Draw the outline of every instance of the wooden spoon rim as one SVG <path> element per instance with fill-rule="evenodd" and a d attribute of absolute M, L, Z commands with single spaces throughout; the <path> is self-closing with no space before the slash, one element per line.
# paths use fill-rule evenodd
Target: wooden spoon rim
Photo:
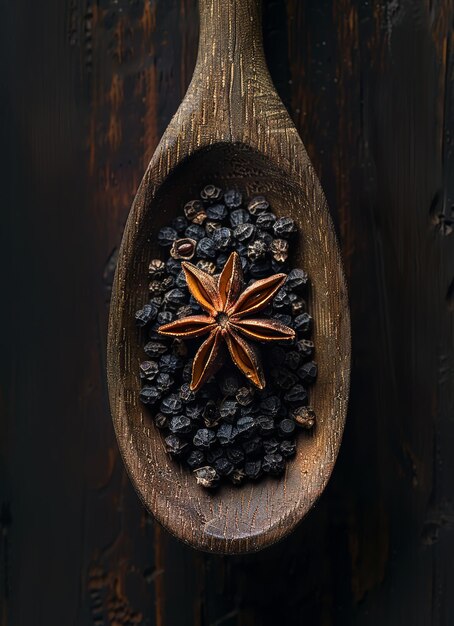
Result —
<path fill-rule="evenodd" d="M 218 142 L 199 147 L 189 155 L 181 155 L 169 172 L 162 171 L 163 154 L 159 149 L 152 160 L 140 188 L 129 217 L 120 251 L 119 260 L 113 291 L 109 329 L 108 368 L 109 390 L 115 429 L 122 456 L 132 482 L 145 506 L 152 511 L 159 523 L 185 543 L 206 551 L 231 554 L 258 550 L 274 543 L 289 534 L 312 507 L 322 492 L 332 472 L 337 455 L 344 424 L 349 381 L 350 341 L 349 314 L 345 282 L 337 248 L 330 251 L 337 259 L 336 267 L 339 290 L 339 304 L 337 321 L 343 332 L 342 353 L 337 355 L 337 360 L 343 366 L 342 398 L 332 399 L 338 406 L 332 424 L 329 416 L 324 426 L 333 436 L 328 438 L 330 447 L 323 452 L 318 460 L 322 465 L 318 470 L 317 481 L 308 489 L 291 474 L 305 465 L 304 450 L 299 442 L 297 456 L 288 466 L 286 477 L 280 480 L 268 479 L 259 483 L 235 487 L 227 487 L 215 494 L 203 492 L 196 496 L 199 506 L 190 501 L 190 481 L 194 481 L 193 477 L 165 455 L 162 437 L 149 422 L 144 410 L 134 405 L 134 416 L 131 416 L 131 390 L 125 386 L 125 371 L 121 372 L 121 361 L 131 348 L 131 335 L 127 339 L 129 345 L 124 345 L 125 337 L 121 322 L 131 294 L 124 291 L 128 273 L 134 273 L 136 262 L 134 252 L 147 211 L 151 211 L 164 183 L 183 167 L 190 167 L 192 158 L 197 159 L 201 152 L 227 148 L 252 150 L 268 159 L 274 168 L 279 169 L 270 157 L 245 143 Z M 293 507 L 265 519 L 259 528 L 242 522 L 237 528 L 230 526 L 227 535 L 222 525 L 222 513 L 224 502 L 232 498 L 247 505 L 257 496 L 269 498 L 278 489 L 283 489 L 290 479 L 296 500 Z M 152 482 L 145 480 L 147 454 L 152 456 L 152 460 L 156 465 L 151 473 Z M 327 231 L 324 236 L 334 237 L 329 214 L 319 216 L 327 223 Z M 321 379 L 316 385 L 319 393 L 333 385 L 330 381 Z M 301 186 L 293 171 L 288 171 L 289 185 Z M 166 473 L 172 485 L 172 502 L 166 499 L 165 489 L 169 490 Z M 148 441 L 151 449 L 145 450 L 147 439 L 142 433 L 147 430 L 154 433 Z M 218 511 L 209 522 L 207 512 L 217 507 Z M 298 493 L 298 485 L 306 490 L 306 498 Z M 248 492 L 252 493 L 248 500 L 245 496 Z M 333 437 L 335 428 L 339 436 Z"/>

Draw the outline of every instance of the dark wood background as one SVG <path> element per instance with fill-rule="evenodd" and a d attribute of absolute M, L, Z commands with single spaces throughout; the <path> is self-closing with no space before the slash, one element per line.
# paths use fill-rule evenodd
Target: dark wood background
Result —
<path fill-rule="evenodd" d="M 454 288 L 454 81 L 454 8 L 452 0 L 264 0 L 265 45 L 272 77 L 301 134 L 324 187 L 341 242 L 350 291 L 353 340 L 352 394 L 345 436 L 334 475 L 319 504 L 288 540 L 256 555 L 224 558 L 195 552 L 168 535 L 144 511 L 125 474 L 110 421 L 105 378 L 105 345 L 109 297 L 116 255 L 129 206 L 149 158 L 185 92 L 195 61 L 198 26 L 196 0 L 3 0 L 0 27 L 2 223 L 1 396 L 0 622 L 2 626 L 142 625 L 250 626 L 281 624 L 387 626 L 451 626 L 454 622 L 454 361 L 453 338 Z"/>

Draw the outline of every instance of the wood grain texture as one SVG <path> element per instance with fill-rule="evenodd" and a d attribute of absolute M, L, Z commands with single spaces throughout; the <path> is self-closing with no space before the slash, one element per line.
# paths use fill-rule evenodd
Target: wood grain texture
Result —
<path fill-rule="evenodd" d="M 211 552 L 236 553 L 260 550 L 287 535 L 312 507 L 326 484 L 336 459 L 343 430 L 348 397 L 350 366 L 350 323 L 346 289 L 341 260 L 326 201 L 300 138 L 273 86 L 264 59 L 261 31 L 261 2 L 257 0 L 200 0 L 200 30 L 198 60 L 188 92 L 161 140 L 142 181 L 129 216 L 122 241 L 112 295 L 107 360 L 110 401 L 117 438 L 129 475 L 146 507 L 166 529 L 186 543 Z M 191 474 L 167 456 L 161 433 L 154 425 L 149 411 L 137 400 L 140 388 L 139 365 L 144 356 L 140 335 L 134 321 L 134 312 L 147 301 L 148 281 L 147 269 L 151 259 L 159 255 L 157 230 L 181 212 L 182 206 L 209 182 L 225 187 L 239 187 L 248 198 L 258 193 L 264 194 L 277 214 L 293 216 L 301 235 L 294 264 L 306 269 L 311 279 L 311 307 L 319 373 L 310 401 L 318 416 L 314 434 L 308 439 L 301 437 L 295 459 L 290 462 L 282 480 L 268 479 L 242 487 L 224 486 L 214 494 L 199 487 Z"/>
<path fill-rule="evenodd" d="M 454 571 L 453 481 L 454 251 L 449 226 L 453 194 L 453 10 L 452 1 L 264 0 L 264 45 L 272 78 L 303 140 L 324 188 L 339 237 L 348 279 L 353 333 L 353 363 L 350 407 L 342 447 L 331 479 L 316 507 L 285 541 L 256 554 L 228 557 L 198 553 L 174 539 L 147 515 L 125 473 L 112 427 L 105 381 L 105 347 L 109 294 L 118 246 L 133 197 L 158 142 L 183 97 L 192 75 L 197 49 L 198 14 L 195 0 L 44 0 L 5 3 L 0 28 L 2 203 L 1 251 L 5 294 L 0 311 L 3 320 L 0 409 L 0 624 L 10 626 L 176 625 L 271 626 L 278 624 L 321 624 L 325 626 L 452 626 Z"/>

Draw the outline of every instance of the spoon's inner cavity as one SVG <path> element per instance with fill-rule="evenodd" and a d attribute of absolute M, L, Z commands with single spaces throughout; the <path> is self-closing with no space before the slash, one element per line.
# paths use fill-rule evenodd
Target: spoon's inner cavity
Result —
<path fill-rule="evenodd" d="M 302 237 L 295 220 L 276 206 L 271 205 L 255 179 L 254 192 L 250 197 L 239 179 L 231 177 L 224 188 L 206 179 L 204 186 L 189 195 L 185 185 L 179 186 L 179 212 L 169 215 L 159 228 L 150 228 L 147 239 L 152 241 L 143 278 L 148 281 L 148 291 L 135 314 L 135 320 L 142 330 L 141 362 L 136 374 L 141 379 L 140 400 L 162 434 L 167 452 L 186 469 L 193 472 L 198 485 L 213 489 L 223 482 L 238 485 L 267 475 L 281 476 L 299 446 L 309 445 L 303 433 L 314 426 L 315 412 L 311 405 L 311 387 L 317 377 L 317 366 L 313 359 L 314 345 L 311 339 L 312 328 L 307 273 L 293 262 Z M 213 332 L 212 319 L 204 311 L 219 304 L 219 278 L 221 274 L 231 288 L 232 308 L 235 313 L 235 326 L 231 327 L 227 313 L 218 312 L 215 319 L 224 332 Z M 248 160 L 233 161 L 238 171 L 245 172 Z"/>

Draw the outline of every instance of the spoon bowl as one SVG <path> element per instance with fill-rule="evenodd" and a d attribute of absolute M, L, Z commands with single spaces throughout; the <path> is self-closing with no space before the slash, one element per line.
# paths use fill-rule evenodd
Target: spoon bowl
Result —
<path fill-rule="evenodd" d="M 258 0 L 200 0 L 201 30 L 198 61 L 189 91 L 160 143 L 144 177 L 129 216 L 121 246 L 112 297 L 108 347 L 108 383 L 113 419 L 121 453 L 133 484 L 148 510 L 175 536 L 197 548 L 222 553 L 236 553 L 258 550 L 287 535 L 312 507 L 323 490 L 334 466 L 343 431 L 348 394 L 350 357 L 350 331 L 347 295 L 340 256 L 325 198 L 302 143 L 272 85 L 264 62 L 260 31 L 260 8 Z M 299 438 L 296 457 L 288 463 L 284 478 L 267 478 L 238 487 L 224 486 L 214 493 L 199 488 L 192 474 L 167 456 L 161 433 L 155 427 L 149 410 L 141 405 L 138 398 L 140 389 L 139 364 L 144 359 L 141 336 L 134 323 L 134 313 L 148 298 L 147 268 L 151 259 L 159 255 L 156 232 L 182 211 L 182 206 L 209 182 L 224 188 L 239 188 L 245 197 L 264 194 L 277 215 L 290 215 L 295 221 L 299 231 L 296 256 L 290 261 L 308 272 L 311 282 L 310 311 L 314 319 L 313 337 L 319 374 L 309 398 L 318 418 L 313 434 Z"/>

